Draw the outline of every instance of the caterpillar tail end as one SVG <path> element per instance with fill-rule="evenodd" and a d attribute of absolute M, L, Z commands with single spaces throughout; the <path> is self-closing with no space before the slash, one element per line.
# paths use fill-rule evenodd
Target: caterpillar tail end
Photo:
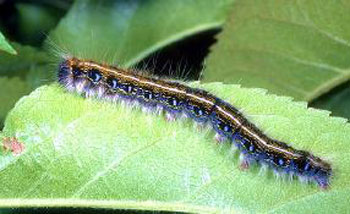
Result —
<path fill-rule="evenodd" d="M 239 169 L 243 171 L 248 170 L 250 167 L 250 162 L 248 161 L 249 160 L 243 159 L 240 164 Z"/>
<path fill-rule="evenodd" d="M 329 178 L 317 178 L 315 179 L 318 185 L 321 190 L 325 190 L 326 191 L 330 189 L 330 183 Z"/>

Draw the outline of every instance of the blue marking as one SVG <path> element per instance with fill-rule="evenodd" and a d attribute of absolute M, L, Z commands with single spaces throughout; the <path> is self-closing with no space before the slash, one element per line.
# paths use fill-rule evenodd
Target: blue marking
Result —
<path fill-rule="evenodd" d="M 225 125 L 223 129 L 225 133 L 226 132 L 230 132 L 231 131 L 231 127 L 227 125 Z"/>
<path fill-rule="evenodd" d="M 308 162 L 307 161 L 304 167 L 304 170 L 307 171 L 311 170 L 310 169 L 310 163 Z"/>
<path fill-rule="evenodd" d="M 88 77 L 92 80 L 92 82 L 96 83 L 103 78 L 102 77 L 102 76 L 98 70 L 92 70 L 88 71 L 88 75 L 87 73 Z"/>
<path fill-rule="evenodd" d="M 116 79 L 109 79 L 108 78 L 107 83 L 112 89 L 117 89 L 118 87 L 118 80 Z"/>
<path fill-rule="evenodd" d="M 249 147 L 249 151 L 252 152 L 256 151 L 255 150 L 255 149 L 254 145 L 250 145 Z"/>
<path fill-rule="evenodd" d="M 278 163 L 280 166 L 284 165 L 284 161 L 281 157 L 278 161 Z"/>
<path fill-rule="evenodd" d="M 202 116 L 204 113 L 199 107 L 197 111 L 198 116 Z"/>
<path fill-rule="evenodd" d="M 128 87 L 127 85 L 127 92 L 130 93 L 132 92 L 133 88 L 133 87 L 129 85 Z"/>
<path fill-rule="evenodd" d="M 175 106 L 177 106 L 178 103 L 176 99 L 173 99 L 172 101 L 172 105 Z"/>

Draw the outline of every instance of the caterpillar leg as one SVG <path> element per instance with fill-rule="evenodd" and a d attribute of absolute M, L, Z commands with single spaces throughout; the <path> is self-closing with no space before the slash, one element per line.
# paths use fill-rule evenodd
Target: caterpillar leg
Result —
<path fill-rule="evenodd" d="M 166 111 L 165 117 L 167 121 L 172 122 L 176 120 L 176 118 L 175 114 L 174 114 L 167 112 Z"/>

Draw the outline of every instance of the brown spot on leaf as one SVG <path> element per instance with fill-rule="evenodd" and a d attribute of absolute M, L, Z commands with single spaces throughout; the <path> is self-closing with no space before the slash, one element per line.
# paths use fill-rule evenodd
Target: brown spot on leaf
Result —
<path fill-rule="evenodd" d="M 23 143 L 18 141 L 15 137 L 7 137 L 3 139 L 3 148 L 6 152 L 8 151 L 12 152 L 13 155 L 17 156 L 21 154 L 24 151 L 25 147 Z"/>

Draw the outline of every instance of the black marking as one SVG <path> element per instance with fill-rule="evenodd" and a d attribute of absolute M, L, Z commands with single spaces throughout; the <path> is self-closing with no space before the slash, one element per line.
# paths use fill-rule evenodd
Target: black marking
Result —
<path fill-rule="evenodd" d="M 153 99 L 153 97 L 152 92 L 148 91 L 144 91 L 143 95 L 145 99 L 149 100 Z"/>
<path fill-rule="evenodd" d="M 82 69 L 81 71 L 79 68 L 75 67 L 72 68 L 72 73 L 74 77 L 78 77 L 83 75 Z"/>
<path fill-rule="evenodd" d="M 114 78 L 108 78 L 106 82 L 107 82 L 107 84 L 111 89 L 116 90 L 118 87 L 118 80 Z"/>

